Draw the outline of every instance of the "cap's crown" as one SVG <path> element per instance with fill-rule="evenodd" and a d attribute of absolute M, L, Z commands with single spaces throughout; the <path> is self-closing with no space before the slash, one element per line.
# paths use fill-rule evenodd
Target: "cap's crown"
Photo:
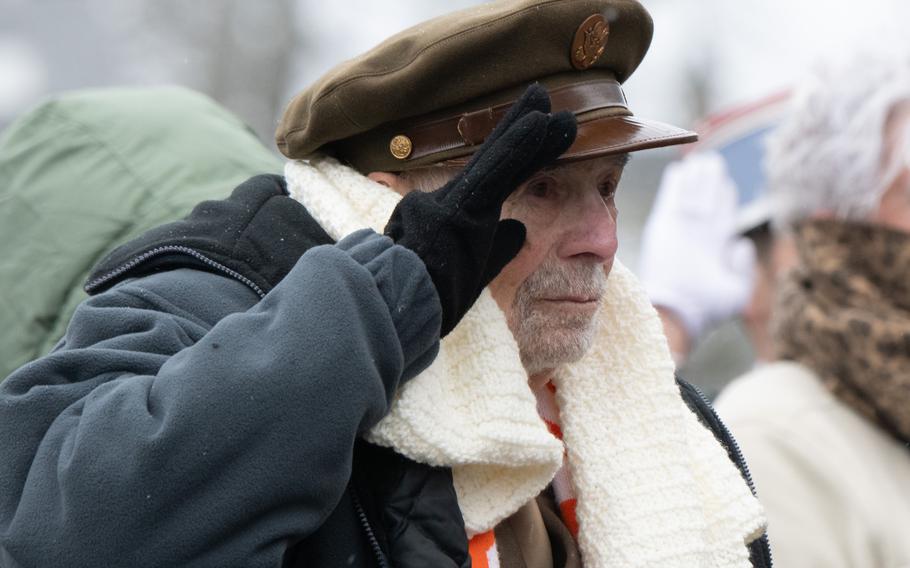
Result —
<path fill-rule="evenodd" d="M 340 64 L 290 102 L 275 136 L 279 148 L 289 158 L 302 158 L 318 151 L 333 153 L 361 170 L 395 171 L 469 155 L 484 136 L 484 127 L 475 132 L 443 132 L 442 138 L 461 135 L 452 142 L 440 142 L 438 131 L 423 141 L 413 141 L 406 131 L 455 114 L 454 128 L 458 128 L 457 114 L 482 113 L 497 106 L 507 108 L 530 83 L 569 85 L 601 81 L 608 90 L 613 84 L 620 95 L 611 94 L 601 106 L 578 120 L 630 115 L 619 86 L 638 67 L 650 44 L 654 25 L 647 11 L 636 0 L 506 0 L 487 3 L 430 20 L 397 34 L 361 56 Z M 677 138 L 693 139 L 693 134 L 668 127 Z M 642 121 L 633 121 L 625 130 L 636 130 Z M 595 142 L 600 135 L 584 138 L 584 131 L 579 138 Z"/>

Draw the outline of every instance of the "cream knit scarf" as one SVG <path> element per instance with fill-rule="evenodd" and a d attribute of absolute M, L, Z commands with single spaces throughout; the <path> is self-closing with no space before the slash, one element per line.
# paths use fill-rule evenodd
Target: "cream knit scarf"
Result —
<path fill-rule="evenodd" d="M 719 443 L 686 407 L 674 382 L 674 368 L 659 320 L 634 276 L 617 261 L 611 273 L 595 349 L 579 362 L 564 368 L 554 379 L 569 467 L 578 500 L 579 545 L 586 567 L 749 567 L 747 544 L 761 535 L 765 524 L 762 509 Z M 442 341 L 439 356 L 427 370 L 400 389 L 389 415 L 369 433 L 369 439 L 419 462 L 452 468 L 456 491 L 469 535 L 487 531 L 545 489 L 562 463 L 563 444 L 550 433 L 536 411 L 536 403 L 505 318 L 486 289 L 456 329 Z M 380 232 L 400 196 L 328 157 L 316 157 L 308 161 L 288 162 L 285 172 L 290 192 L 335 240 L 366 226 Z"/>

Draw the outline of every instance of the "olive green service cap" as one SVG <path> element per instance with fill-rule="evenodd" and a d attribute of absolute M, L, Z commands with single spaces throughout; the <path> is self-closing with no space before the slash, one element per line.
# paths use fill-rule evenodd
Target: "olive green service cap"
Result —
<path fill-rule="evenodd" d="M 636 0 L 507 0 L 491 2 L 430 20 L 395 35 L 368 52 L 339 65 L 290 102 L 275 134 L 279 150 L 290 159 L 305 158 L 317 151 L 335 156 L 363 173 L 374 171 L 401 171 L 436 163 L 464 163 L 529 84 L 539 81 L 550 93 L 553 111 L 573 110 L 579 122 L 577 139 L 560 160 L 575 160 L 696 141 L 696 133 L 632 115 L 620 86 L 641 63 L 652 39 L 653 23 L 647 11 Z"/>

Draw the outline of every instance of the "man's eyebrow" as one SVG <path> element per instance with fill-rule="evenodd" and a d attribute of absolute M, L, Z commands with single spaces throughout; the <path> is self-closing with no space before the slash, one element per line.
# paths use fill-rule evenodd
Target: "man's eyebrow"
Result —
<path fill-rule="evenodd" d="M 559 168 L 559 164 L 552 164 L 550 165 L 542 168 L 538 170 L 538 173 L 543 174 L 550 174 Z"/>
<path fill-rule="evenodd" d="M 611 161 L 617 166 L 623 168 L 628 165 L 632 158 L 631 153 L 624 153 L 620 154 L 616 154 L 604 157 L 603 159 Z M 541 173 L 551 173 L 560 168 L 562 164 L 558 163 L 554 163 L 538 170 Z"/>
<path fill-rule="evenodd" d="M 615 166 L 622 167 L 627 166 L 630 161 L 632 157 L 631 153 L 625 152 L 627 153 L 615 154 L 603 157 L 604 161 L 612 162 Z"/>
<path fill-rule="evenodd" d="M 631 153 L 623 153 L 614 155 L 608 157 L 609 160 L 614 162 L 616 166 L 624 168 L 628 165 L 632 158 Z"/>

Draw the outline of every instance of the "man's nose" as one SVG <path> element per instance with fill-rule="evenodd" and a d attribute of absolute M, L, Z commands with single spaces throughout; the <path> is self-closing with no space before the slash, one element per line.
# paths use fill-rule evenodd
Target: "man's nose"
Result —
<path fill-rule="evenodd" d="M 558 251 L 560 258 L 584 258 L 598 263 L 602 263 L 612 260 L 616 253 L 618 245 L 615 207 L 608 206 L 597 192 L 592 197 L 577 201 L 572 207 L 566 209 L 560 220 L 564 230 Z"/>

